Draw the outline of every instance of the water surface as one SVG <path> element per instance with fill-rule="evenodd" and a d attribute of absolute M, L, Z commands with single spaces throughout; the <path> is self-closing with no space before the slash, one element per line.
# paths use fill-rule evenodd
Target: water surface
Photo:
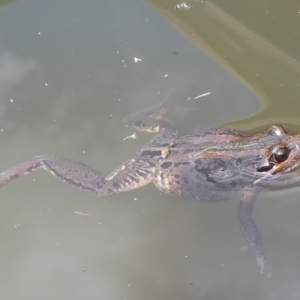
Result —
<path fill-rule="evenodd" d="M 81 161 L 106 174 L 130 157 L 146 143 L 150 136 L 138 132 L 138 139 L 123 142 L 123 138 L 135 132 L 123 125 L 122 119 L 131 113 L 159 103 L 171 89 L 169 117 L 178 125 L 180 134 L 195 132 L 252 116 L 262 108 L 259 96 L 194 44 L 149 5 L 138 0 L 87 1 L 61 1 L 44 2 L 32 0 L 18 2 L 0 9 L 0 108 L 1 169 L 5 169 L 17 163 L 41 154 L 57 155 Z M 263 194 L 256 208 L 255 217 L 262 233 L 274 272 L 271 280 L 260 274 L 252 254 L 241 250 L 245 245 L 235 221 L 239 199 L 217 204 L 200 204 L 164 195 L 151 185 L 139 190 L 101 199 L 71 187 L 42 171 L 37 172 L 11 183 L 1 190 L 1 282 L 0 297 L 6 299 L 173 299 L 282 299 L 274 296 L 281 291 L 297 294 L 298 263 L 299 235 L 297 228 L 298 223 L 296 192 L 282 207 L 280 191 L 274 201 L 272 192 Z M 195 99 L 199 95 L 211 92 L 207 97 Z"/>

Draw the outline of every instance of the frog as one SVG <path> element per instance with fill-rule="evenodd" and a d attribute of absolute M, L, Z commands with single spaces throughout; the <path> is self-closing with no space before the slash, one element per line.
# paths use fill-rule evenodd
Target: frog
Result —
<path fill-rule="evenodd" d="M 104 197 L 114 194 L 131 191 L 152 183 L 162 192 L 199 202 L 216 202 L 228 200 L 238 197 L 240 201 L 237 214 L 237 220 L 241 233 L 255 257 L 261 272 L 265 272 L 270 276 L 270 265 L 264 249 L 261 236 L 252 214 L 254 204 L 262 190 L 271 183 L 280 180 L 293 180 L 299 176 L 297 170 L 300 163 L 300 135 L 287 133 L 281 125 L 272 125 L 266 130 L 253 134 L 230 128 L 220 128 L 183 136 L 178 136 L 178 128 L 165 116 L 168 111 L 163 102 L 155 106 L 133 114 L 123 119 L 126 125 L 142 132 L 148 132 L 157 134 L 149 142 L 138 151 L 134 157 L 126 161 L 105 177 L 97 171 L 83 163 L 64 158 L 53 156 L 41 155 L 20 163 L 0 174 L 0 188 L 12 180 L 42 168 L 69 185 L 90 192 L 100 197 Z"/>

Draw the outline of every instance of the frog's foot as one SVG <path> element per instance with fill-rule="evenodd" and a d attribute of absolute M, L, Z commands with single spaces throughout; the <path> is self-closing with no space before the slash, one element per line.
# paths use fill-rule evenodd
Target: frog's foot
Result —
<path fill-rule="evenodd" d="M 271 277 L 271 269 L 270 265 L 267 260 L 265 256 L 258 256 L 256 257 L 257 261 L 257 262 L 260 268 L 260 271 L 262 274 L 266 272 L 269 278 Z"/>
<path fill-rule="evenodd" d="M 29 174 L 36 170 L 40 169 L 44 169 L 48 171 L 53 175 L 58 178 L 67 183 L 78 188 L 93 192 L 96 194 L 105 186 L 106 180 L 99 173 L 85 165 L 81 163 L 62 158 L 47 156 L 38 156 L 30 160 L 25 161 L 5 171 L 0 174 L 0 188 L 12 180 L 17 178 L 21 176 Z"/>
<path fill-rule="evenodd" d="M 154 107 L 133 114 L 125 118 L 124 117 L 124 122 L 130 127 L 132 127 L 139 131 L 146 132 L 154 133 L 158 133 L 161 135 L 156 139 L 160 141 L 158 142 L 164 141 L 162 142 L 169 141 L 177 137 L 178 132 L 174 125 L 164 116 L 168 111 L 165 106 L 166 102 L 170 95 L 171 89 L 168 94 L 162 102 Z"/>
<path fill-rule="evenodd" d="M 140 131 L 150 132 L 154 132 L 155 133 L 159 132 L 159 128 L 156 126 L 159 125 L 159 120 L 164 120 L 168 123 L 170 123 L 171 122 L 164 117 L 164 115 L 170 110 L 165 107 L 165 105 L 171 93 L 172 89 L 170 89 L 167 95 L 163 100 L 162 102 L 155 106 L 142 111 L 137 112 L 124 118 L 124 123 L 128 125 L 126 126 L 132 127 Z"/>
<path fill-rule="evenodd" d="M 256 259 L 257 263 L 260 268 L 260 273 L 267 273 L 267 274 L 270 279 L 271 275 L 271 268 L 269 263 L 265 255 L 260 253 L 256 254 Z M 241 247 L 241 251 L 249 251 L 251 250 L 249 246 L 250 245 L 248 245 Z"/>

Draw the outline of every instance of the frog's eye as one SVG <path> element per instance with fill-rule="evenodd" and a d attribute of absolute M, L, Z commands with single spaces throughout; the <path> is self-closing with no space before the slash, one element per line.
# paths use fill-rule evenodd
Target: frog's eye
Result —
<path fill-rule="evenodd" d="M 272 155 L 273 160 L 278 163 L 280 163 L 284 161 L 288 158 L 290 151 L 290 149 L 286 147 L 283 147 L 279 148 L 275 149 L 275 150 Z"/>
<path fill-rule="evenodd" d="M 277 136 L 282 136 L 286 135 L 286 133 L 281 125 L 274 125 L 270 127 L 267 133 L 268 135 Z"/>

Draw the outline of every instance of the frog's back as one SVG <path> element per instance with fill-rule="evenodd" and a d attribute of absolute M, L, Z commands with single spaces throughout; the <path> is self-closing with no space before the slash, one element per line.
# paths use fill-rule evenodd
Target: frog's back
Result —
<path fill-rule="evenodd" d="M 203 202 L 210 202 L 226 200 L 232 198 L 232 194 L 237 192 L 240 188 L 254 181 L 253 168 L 248 164 L 251 169 L 248 175 L 241 172 L 240 162 L 237 158 L 214 157 L 207 153 L 207 149 L 214 149 L 222 144 L 228 143 L 228 139 L 236 139 L 241 138 L 234 135 L 226 138 L 225 135 L 218 135 L 218 130 L 197 134 L 184 136 L 176 139 L 166 158 L 159 157 L 161 153 L 157 152 L 158 158 L 154 169 L 153 182 L 163 192 Z"/>

